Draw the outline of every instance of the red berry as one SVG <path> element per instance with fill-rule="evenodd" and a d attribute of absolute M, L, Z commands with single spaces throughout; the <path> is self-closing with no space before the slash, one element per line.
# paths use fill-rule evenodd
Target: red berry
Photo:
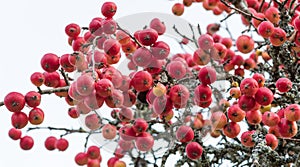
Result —
<path fill-rule="evenodd" d="M 112 18 L 115 14 L 117 10 L 117 7 L 115 3 L 113 2 L 107 2 L 103 3 L 103 4 L 101 8 L 101 11 L 102 15 L 108 18 Z"/>
<path fill-rule="evenodd" d="M 203 152 L 203 148 L 202 147 L 199 143 L 195 142 L 191 142 L 187 144 L 185 150 L 188 158 L 194 160 L 196 160 L 200 158 Z"/>
<path fill-rule="evenodd" d="M 19 112 L 24 108 L 25 104 L 25 99 L 24 95 L 20 94 L 22 93 L 15 92 L 11 92 L 7 94 L 4 98 L 4 104 L 7 109 L 12 112 Z"/>
<path fill-rule="evenodd" d="M 45 79 L 43 74 L 39 72 L 35 72 L 31 75 L 30 79 L 33 84 L 38 87 L 44 84 Z"/>
<path fill-rule="evenodd" d="M 288 92 L 292 87 L 292 82 L 287 78 L 279 78 L 276 82 L 276 88 L 281 92 Z"/>
<path fill-rule="evenodd" d="M 34 125 L 38 125 L 42 123 L 44 119 L 44 114 L 43 110 L 42 110 L 39 108 L 33 108 L 29 113 L 28 119 L 30 123 Z"/>
<path fill-rule="evenodd" d="M 57 138 L 53 136 L 49 136 L 49 138 L 48 136 L 44 143 L 45 148 L 50 151 L 57 149 L 56 148 L 56 146 Z"/>
<path fill-rule="evenodd" d="M 215 82 L 217 78 L 215 69 L 212 67 L 206 66 L 202 68 L 201 68 L 199 72 L 198 77 L 200 79 L 201 83 L 205 85 L 214 83 Z"/>
<path fill-rule="evenodd" d="M 77 154 L 76 153 L 75 159 L 75 163 L 80 166 L 86 165 L 88 162 L 88 157 L 86 153 L 81 152 Z"/>
<path fill-rule="evenodd" d="M 25 136 L 21 138 L 20 141 L 20 147 L 24 150 L 29 150 L 33 147 L 34 143 L 34 139 L 33 141 L 32 137 L 28 136 Z"/>
<path fill-rule="evenodd" d="M 185 143 L 189 142 L 194 139 L 194 132 L 192 128 L 188 126 L 183 125 L 179 127 L 176 132 L 176 136 L 177 140 L 183 143 Z"/>
<path fill-rule="evenodd" d="M 42 67 L 45 71 L 50 73 L 56 71 L 59 67 L 60 66 L 59 61 L 59 57 L 57 55 L 50 53 L 48 53 L 44 55 L 41 60 L 41 65 Z"/>
<path fill-rule="evenodd" d="M 69 144 L 67 140 L 63 138 L 61 138 L 57 140 L 56 143 L 56 148 L 60 151 L 64 151 L 68 148 Z"/>
<path fill-rule="evenodd" d="M 17 129 L 21 129 L 25 127 L 28 123 L 28 119 L 27 115 L 23 112 L 14 112 L 11 117 L 11 123 L 13 126 L 14 127 Z"/>
<path fill-rule="evenodd" d="M 247 96 L 254 96 L 258 90 L 259 87 L 257 81 L 255 79 L 251 78 L 246 78 L 244 79 L 243 79 L 240 85 L 241 93 Z"/>
<path fill-rule="evenodd" d="M 9 137 L 14 140 L 17 140 L 21 138 L 22 132 L 21 130 L 15 128 L 11 128 L 8 133 Z"/>
<path fill-rule="evenodd" d="M 266 106 L 270 104 L 271 104 L 271 101 L 272 103 L 274 97 L 272 91 L 269 89 L 265 87 L 260 87 L 262 88 L 259 88 L 255 95 L 255 98 L 256 102 L 260 104 L 261 105 Z"/>
<path fill-rule="evenodd" d="M 25 96 L 25 100 L 28 106 L 32 107 L 36 107 L 39 106 L 39 105 L 41 101 L 41 94 L 37 92 L 33 91 L 28 92 Z"/>
<path fill-rule="evenodd" d="M 99 158 L 100 154 L 100 148 L 97 146 L 90 146 L 88 149 L 86 154 L 89 156 L 87 157 L 91 159 L 95 159 Z"/>
<path fill-rule="evenodd" d="M 65 27 L 65 33 L 70 37 L 74 38 L 78 37 L 79 33 L 80 35 L 81 30 L 80 26 L 74 23 L 72 23 L 68 25 Z"/>
<path fill-rule="evenodd" d="M 255 130 L 251 130 L 253 131 L 246 131 L 243 133 L 242 133 L 241 137 L 241 141 L 242 145 L 244 145 L 246 147 L 252 147 L 256 144 L 255 143 L 253 136 L 255 132 Z"/>

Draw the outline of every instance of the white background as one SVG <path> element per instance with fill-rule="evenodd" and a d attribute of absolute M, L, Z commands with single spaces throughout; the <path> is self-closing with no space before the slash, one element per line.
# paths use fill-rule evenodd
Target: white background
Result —
<path fill-rule="evenodd" d="M 33 72 L 42 71 L 40 64 L 41 57 L 46 53 L 51 52 L 60 56 L 66 53 L 71 53 L 72 49 L 67 45 L 67 37 L 64 32 L 65 26 L 72 22 L 77 23 L 81 26 L 87 26 L 92 18 L 101 16 L 100 8 L 104 1 L 96 0 L 90 0 L 86 1 L 78 0 L 53 0 L 49 1 L 33 0 L 0 0 L 0 46 L 1 50 L 0 55 L 0 101 L 2 101 L 5 95 L 12 91 L 17 91 L 24 94 L 29 91 L 37 89 L 30 82 L 30 76 Z M 75 134 L 67 136 L 70 145 L 66 152 L 48 151 L 44 148 L 44 141 L 46 137 L 56 133 L 45 130 L 28 132 L 34 138 L 35 144 L 32 150 L 28 151 L 22 151 L 19 146 L 19 141 L 13 141 L 7 136 L 8 131 L 11 127 L 10 119 L 11 113 L 4 107 L 0 107 L 0 167 L 8 166 L 13 167 L 22 166 L 41 167 L 67 167 L 76 166 L 73 159 L 77 152 L 83 151 L 83 147 L 85 135 Z M 73 120 L 67 116 L 67 112 L 68 106 L 64 103 L 64 99 L 60 99 L 53 95 L 43 95 L 41 107 L 45 112 L 45 117 L 44 126 L 52 125 L 58 127 L 76 128 L 80 125 L 77 120 Z M 116 18 L 140 12 L 161 12 L 171 14 L 171 10 L 172 4 L 178 1 L 158 0 L 114 0 L 118 6 Z M 204 12 L 201 8 L 201 4 L 193 4 L 192 7 L 188 8 L 182 17 L 193 23 L 200 23 L 203 32 L 208 23 L 219 21 L 221 17 L 217 19 L 212 16 L 211 12 Z M 103 161 L 100 166 L 106 166 L 106 160 L 110 157 L 102 152 Z M 230 19 L 233 26 L 239 17 Z M 26 135 L 26 126 L 22 133 Z M 23 110 L 28 112 L 28 109 Z"/>

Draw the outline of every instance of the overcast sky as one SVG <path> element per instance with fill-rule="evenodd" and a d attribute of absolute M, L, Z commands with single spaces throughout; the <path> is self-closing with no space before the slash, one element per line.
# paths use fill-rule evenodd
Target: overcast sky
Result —
<path fill-rule="evenodd" d="M 53 0 L 49 1 L 33 0 L 2 0 L 0 3 L 0 16 L 1 20 L 0 33 L 0 46 L 1 50 L 0 73 L 0 101 L 2 101 L 5 95 L 12 91 L 17 91 L 24 94 L 31 90 L 37 90 L 30 82 L 29 78 L 32 73 L 38 71 L 42 71 L 40 64 L 40 60 L 43 55 L 50 52 L 60 55 L 73 52 L 67 43 L 67 37 L 64 32 L 65 26 L 72 22 L 77 23 L 81 26 L 87 26 L 92 18 L 101 16 L 100 8 L 104 1 L 96 0 L 83 1 L 81 0 Z M 57 135 L 53 132 L 45 131 L 34 131 L 27 133 L 35 139 L 35 144 L 32 150 L 28 151 L 22 151 L 19 146 L 19 141 L 12 141 L 7 134 L 11 126 L 10 119 L 11 113 L 1 106 L 0 111 L 0 166 L 6 166 L 15 167 L 20 166 L 43 167 L 65 167 L 76 166 L 73 159 L 76 153 L 83 150 L 84 136 L 75 134 L 66 137 L 70 140 L 70 145 L 66 152 L 51 151 L 46 151 L 43 144 L 46 137 L 52 134 Z M 60 99 L 53 95 L 46 95 L 42 97 L 41 107 L 45 112 L 45 121 L 43 126 L 53 125 L 57 127 L 62 126 L 70 128 L 79 126 L 78 121 L 70 119 L 67 114 L 68 106 L 64 103 L 64 99 Z M 114 0 L 118 6 L 116 18 L 121 18 L 128 15 L 143 12 L 159 12 L 171 14 L 171 6 L 176 1 L 160 0 Z M 181 17 L 192 23 L 200 23 L 204 32 L 207 23 L 216 22 L 219 20 L 213 20 L 211 16 L 200 9 L 201 4 L 196 5 L 194 3 Z M 106 166 L 106 160 L 109 158 L 103 154 L 103 159 L 102 166 Z M 26 128 L 22 131 L 25 135 Z M 24 110 L 28 113 L 28 108 Z"/>

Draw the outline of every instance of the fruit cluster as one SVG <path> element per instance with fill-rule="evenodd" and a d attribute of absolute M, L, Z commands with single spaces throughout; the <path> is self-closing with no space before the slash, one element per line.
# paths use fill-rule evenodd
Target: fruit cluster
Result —
<path fill-rule="evenodd" d="M 219 159 L 227 159 L 235 163 L 236 159 L 241 159 L 240 164 L 250 160 L 254 163 L 262 162 L 271 166 L 289 163 L 294 158 L 285 159 L 290 153 L 283 141 L 298 142 L 300 137 L 298 130 L 300 115 L 300 96 L 298 95 L 300 78 L 299 69 L 300 36 L 298 32 L 300 23 L 298 5 L 293 5 L 294 2 L 271 2 L 246 0 L 247 10 L 240 3 L 212 0 L 197 1 L 193 0 L 183 0 L 183 3 L 175 3 L 171 11 L 178 16 L 182 15 L 185 7 L 201 1 L 205 10 L 213 10 L 213 14 L 240 12 L 243 24 L 252 28 L 265 41 L 261 42 L 254 39 L 251 34 L 242 34 L 236 39 L 219 35 L 220 24 L 214 23 L 208 25 L 205 33 L 193 38 L 183 35 L 173 26 L 181 39 L 180 45 L 188 45 L 191 41 L 197 48 L 191 53 L 172 53 L 168 43 L 159 39 L 165 34 L 167 28 L 163 21 L 154 17 L 145 28 L 132 33 L 120 27 L 113 18 L 117 10 L 116 4 L 112 2 L 104 2 L 101 8 L 102 17 L 93 18 L 88 27 L 81 27 L 74 23 L 68 24 L 64 29 L 73 52 L 59 56 L 53 53 L 47 53 L 41 59 L 40 64 L 44 72 L 35 72 L 29 78 L 39 91 L 30 91 L 25 96 L 17 92 L 12 92 L 6 95 L 2 104 L 12 113 L 11 120 L 13 128 L 9 130 L 9 136 L 14 140 L 20 140 L 20 147 L 24 150 L 30 150 L 34 144 L 33 138 L 27 135 L 22 137 L 22 129 L 29 124 L 40 125 L 44 119 L 44 112 L 40 107 L 41 95 L 54 93 L 57 97 L 64 97 L 66 103 L 70 106 L 67 113 L 72 119 L 84 118 L 84 125 L 78 129 L 47 127 L 32 127 L 27 130 L 45 129 L 66 131 L 60 137 L 50 136 L 45 140 L 45 148 L 50 151 L 54 150 L 65 151 L 70 144 L 63 136 L 75 133 L 87 133 L 85 151 L 75 154 L 75 163 L 81 166 L 98 167 L 101 162 L 100 146 L 92 145 L 87 148 L 87 143 L 91 135 L 101 135 L 105 141 L 115 142 L 114 154 L 106 164 L 110 167 L 125 167 L 126 163 L 121 159 L 126 155 L 130 156 L 135 166 L 142 166 L 146 164 L 156 165 L 158 150 L 166 149 L 161 158 L 164 166 L 170 154 L 179 153 L 183 158 L 176 163 L 180 165 L 187 163 L 197 165 L 207 163 L 208 155 L 213 156 L 212 163 L 219 164 Z M 264 152 L 256 152 L 261 145 L 279 160 L 274 162 L 271 158 L 259 158 L 259 154 L 264 156 Z M 126 74 L 116 66 L 125 56 L 130 73 Z M 209 146 L 203 139 L 207 137 L 220 138 L 219 146 Z M 156 142 L 161 140 L 167 141 L 168 146 L 157 146 Z M 284 17 L 287 8 L 292 12 L 289 19 Z M 216 86 L 229 84 L 227 91 Z M 31 109 L 28 114 L 23 110 L 26 105 Z M 107 115 L 102 109 L 111 110 Z M 69 74 L 76 74 L 76 78 L 71 78 Z M 154 162 L 146 158 L 150 155 Z M 243 130 L 242 125 L 249 129 Z M 43 86 L 50 88 L 42 90 Z M 238 150 L 243 153 L 237 155 Z"/>

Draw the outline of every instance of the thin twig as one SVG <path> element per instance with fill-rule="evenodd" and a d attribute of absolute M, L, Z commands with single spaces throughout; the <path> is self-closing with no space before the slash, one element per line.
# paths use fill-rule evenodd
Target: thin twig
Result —
<path fill-rule="evenodd" d="M 193 36 L 192 36 L 194 44 L 195 44 L 198 49 L 198 46 L 199 48 L 198 43 L 196 39 L 194 30 L 192 24 L 189 23 L 189 26 L 191 30 Z"/>
<path fill-rule="evenodd" d="M 125 30 L 119 26 L 118 22 L 117 25 L 117 29 L 122 31 L 128 35 L 132 40 L 134 40 L 135 43 L 138 44 L 139 48 L 140 47 L 144 46 L 133 36 Z"/>
<path fill-rule="evenodd" d="M 253 18 L 262 22 L 263 21 L 267 20 L 266 19 L 262 19 L 255 16 L 251 13 L 250 12 L 248 13 L 238 8 L 232 6 L 228 4 L 225 0 L 221 0 L 222 3 L 231 9 L 232 9 L 238 12 L 239 13 L 240 13 L 248 17 Z"/>
<path fill-rule="evenodd" d="M 59 70 L 64 79 L 67 86 L 69 86 L 70 85 L 67 74 L 65 72 L 63 68 L 62 68 Z"/>

